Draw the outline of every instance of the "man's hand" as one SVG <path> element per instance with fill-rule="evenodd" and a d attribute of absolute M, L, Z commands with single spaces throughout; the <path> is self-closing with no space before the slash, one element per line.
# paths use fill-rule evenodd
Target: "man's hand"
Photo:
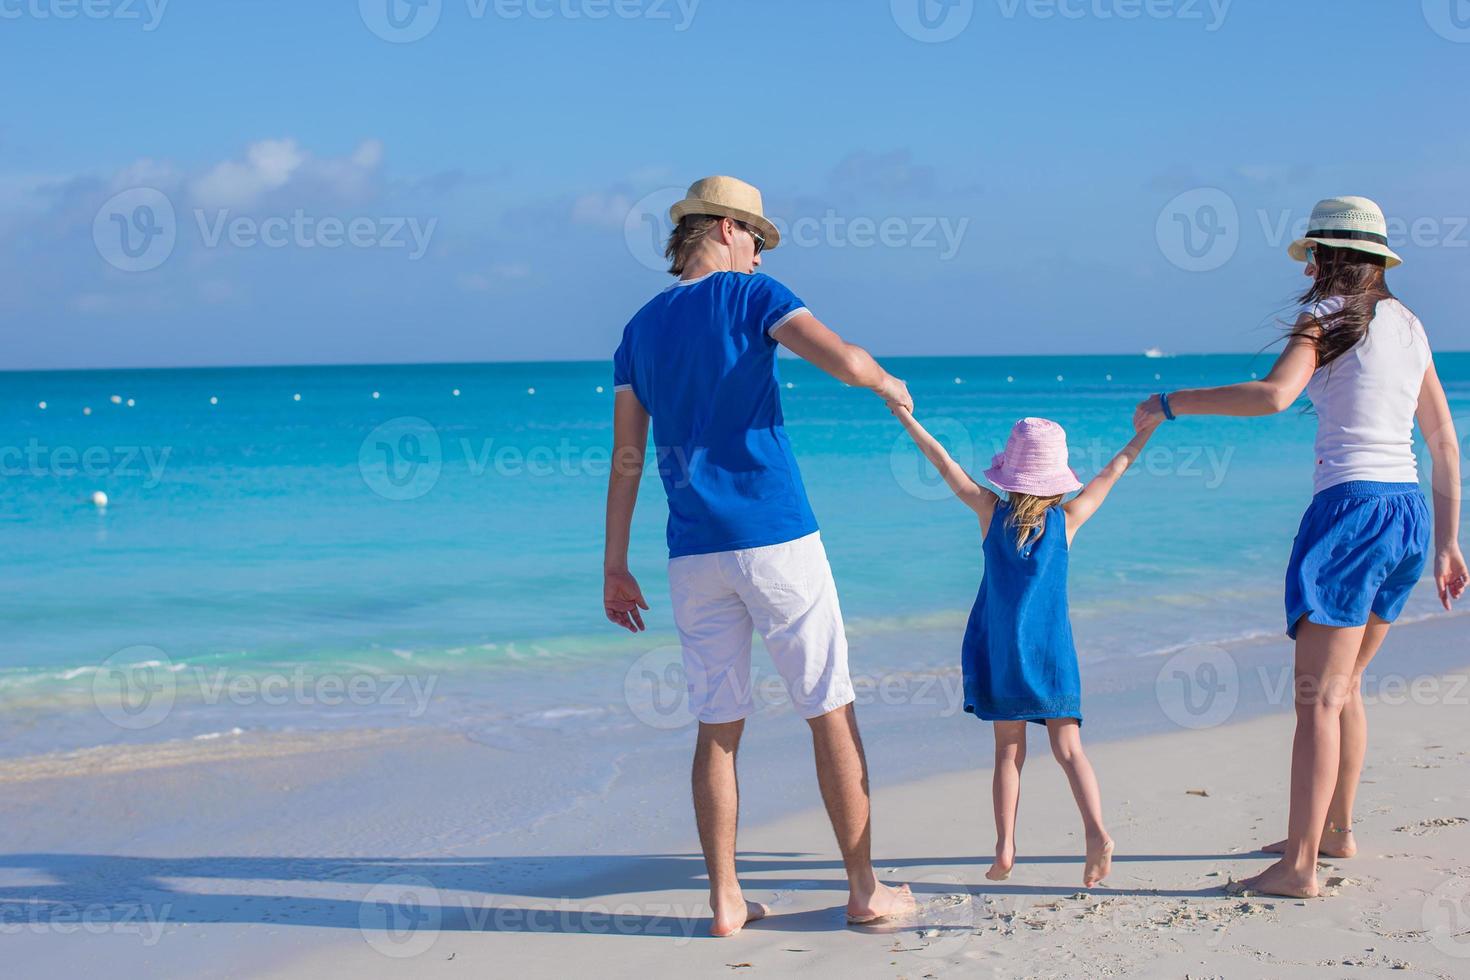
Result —
<path fill-rule="evenodd" d="M 634 633 L 647 629 L 638 610 L 648 610 L 648 605 L 635 578 L 626 570 L 604 572 L 604 610 L 609 621 Z"/>
<path fill-rule="evenodd" d="M 901 409 L 912 412 L 914 405 L 905 383 L 902 380 L 887 374 L 881 383 L 874 390 L 881 397 L 891 410 Z"/>

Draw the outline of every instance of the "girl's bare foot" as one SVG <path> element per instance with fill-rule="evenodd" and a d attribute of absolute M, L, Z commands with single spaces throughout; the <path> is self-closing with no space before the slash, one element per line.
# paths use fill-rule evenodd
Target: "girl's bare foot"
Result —
<path fill-rule="evenodd" d="M 1014 844 L 1008 845 L 997 845 L 995 860 L 985 876 L 988 880 L 997 881 L 1004 881 L 1009 878 L 1013 868 L 1015 859 L 1015 851 Z"/>
<path fill-rule="evenodd" d="M 1322 856 L 1345 859 L 1354 857 L 1357 852 L 1356 844 L 1351 830 L 1341 831 L 1328 830 L 1323 833 L 1319 846 L 1318 854 Z M 1287 841 L 1282 840 L 1263 847 L 1262 851 L 1268 853 L 1285 853 Z"/>
<path fill-rule="evenodd" d="M 1110 839 L 1088 842 L 1084 871 L 1084 886 L 1089 888 L 1101 883 L 1110 872 L 1114 842 Z"/>
<path fill-rule="evenodd" d="M 857 891 L 852 892 L 846 908 L 846 917 L 849 925 L 871 925 L 895 916 L 913 912 L 917 906 L 908 884 L 892 887 L 875 881 L 875 890 L 869 895 L 860 895 Z"/>
<path fill-rule="evenodd" d="M 1236 895 L 1247 890 L 1264 894 L 1298 898 L 1314 898 L 1320 895 L 1315 865 L 1308 871 L 1302 872 L 1286 864 L 1284 860 L 1277 862 L 1258 875 L 1229 885 L 1226 890 Z"/>
<path fill-rule="evenodd" d="M 744 900 L 738 891 L 732 895 L 721 898 L 711 895 L 711 905 L 713 913 L 710 933 L 713 937 L 720 938 L 730 937 L 738 933 L 747 923 L 756 921 L 766 916 L 768 909 L 764 904 Z"/>

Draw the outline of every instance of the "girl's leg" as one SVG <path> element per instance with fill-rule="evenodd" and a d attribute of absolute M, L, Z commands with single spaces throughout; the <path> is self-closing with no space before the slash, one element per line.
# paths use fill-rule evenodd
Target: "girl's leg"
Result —
<path fill-rule="evenodd" d="M 1019 800 L 1020 776 L 1026 753 L 1026 737 L 1027 721 L 998 721 L 994 723 L 995 743 L 995 757 L 993 775 L 993 804 L 997 839 L 994 863 L 986 874 L 987 879 L 999 881 L 1009 877 L 1015 860 L 1015 828 Z"/>
<path fill-rule="evenodd" d="M 1316 873 L 1316 860 L 1328 811 L 1338 783 L 1342 735 L 1342 714 L 1349 697 L 1355 667 L 1363 644 L 1366 627 L 1332 627 L 1315 624 L 1304 618 L 1298 628 L 1295 659 L 1297 723 L 1292 755 L 1288 835 L 1283 857 L 1264 872 L 1240 884 L 1264 893 L 1298 897 L 1315 897 L 1319 892 Z"/>
<path fill-rule="evenodd" d="M 1322 855 L 1337 858 L 1349 858 L 1356 854 L 1356 845 L 1352 832 L 1354 804 L 1367 747 L 1367 722 L 1362 696 L 1362 676 L 1386 638 L 1390 624 L 1371 614 L 1349 682 L 1348 698 L 1343 707 L 1340 723 L 1340 757 L 1337 783 L 1324 826 L 1320 851 Z M 1287 841 L 1283 840 L 1263 848 L 1268 852 L 1284 853 Z"/>
<path fill-rule="evenodd" d="M 1084 886 L 1091 887 L 1101 882 L 1110 871 L 1113 844 L 1103 823 L 1100 793 L 1094 772 L 1082 748 L 1079 723 L 1075 718 L 1047 719 L 1047 727 L 1054 756 L 1065 771 L 1084 824 L 1087 852 L 1084 873 Z"/>

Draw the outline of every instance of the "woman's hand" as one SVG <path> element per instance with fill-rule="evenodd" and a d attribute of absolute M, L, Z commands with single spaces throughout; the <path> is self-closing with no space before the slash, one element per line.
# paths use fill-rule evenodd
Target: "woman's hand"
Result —
<path fill-rule="evenodd" d="M 1160 395 L 1151 395 L 1136 406 L 1133 422 L 1135 431 L 1141 433 L 1151 431 L 1165 420 Z"/>
<path fill-rule="evenodd" d="M 1457 543 L 1451 543 L 1448 547 L 1440 549 L 1435 556 L 1434 575 L 1441 603 L 1446 610 L 1451 610 L 1451 600 L 1459 599 L 1463 595 L 1470 580 L 1470 575 L 1464 558 Z"/>
<path fill-rule="evenodd" d="M 638 610 L 645 610 L 649 608 L 636 580 L 627 570 L 605 571 L 604 580 L 604 611 L 609 621 L 634 633 L 647 629 Z"/>

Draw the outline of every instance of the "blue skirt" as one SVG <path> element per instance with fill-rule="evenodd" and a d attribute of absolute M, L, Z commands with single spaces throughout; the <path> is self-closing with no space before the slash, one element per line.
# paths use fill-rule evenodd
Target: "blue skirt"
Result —
<path fill-rule="evenodd" d="M 1366 625 L 1370 612 L 1388 623 L 1396 619 L 1421 575 L 1430 551 L 1431 518 L 1419 484 L 1348 481 L 1317 492 L 1303 517 L 1290 558 L 1285 585 L 1286 634 L 1294 639 L 1303 615 L 1316 624 L 1341 627 Z"/>

